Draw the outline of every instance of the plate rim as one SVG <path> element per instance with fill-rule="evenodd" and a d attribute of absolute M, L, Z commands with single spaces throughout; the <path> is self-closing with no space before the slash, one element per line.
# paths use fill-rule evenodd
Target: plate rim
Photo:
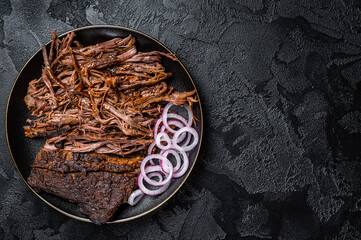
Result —
<path fill-rule="evenodd" d="M 184 70 L 191 81 L 193 86 L 196 91 L 196 95 L 198 99 L 198 103 L 200 108 L 200 122 L 202 125 L 201 129 L 199 145 L 195 158 L 194 162 L 191 167 L 188 173 L 184 179 L 171 195 L 166 198 L 166 199 L 156 206 L 140 214 L 134 216 L 116 220 L 107 222 L 107 224 L 118 223 L 130 221 L 139 218 L 148 214 L 154 211 L 164 205 L 171 198 L 175 195 L 187 180 L 194 167 L 199 155 L 202 143 L 204 126 L 202 106 L 200 97 L 197 89 L 193 79 L 183 64 L 175 54 L 168 48 L 158 40 L 140 31 L 131 28 L 114 25 L 105 24 L 103 25 L 91 25 L 73 29 L 65 32 L 59 35 L 60 38 L 72 31 L 76 32 L 80 30 L 95 28 L 114 28 L 128 31 L 137 33 L 143 36 L 152 40 L 164 48 L 175 57 L 176 60 L 181 66 Z M 49 206 L 59 212 L 71 218 L 85 222 L 93 223 L 89 218 L 80 217 L 67 212 L 57 207 L 45 199 L 31 187 L 21 173 L 13 156 L 9 141 L 8 128 L 8 111 L 11 97 L 13 93 L 15 86 L 18 81 L 19 77 L 22 73 L 25 68 L 28 64 L 41 49 L 42 46 L 46 46 L 51 43 L 52 39 L 40 47 L 27 61 L 23 66 L 19 72 L 14 82 L 9 95 L 6 108 L 5 122 L 6 138 L 7 143 L 10 154 L 17 171 L 23 181 L 30 190 L 39 198 Z"/>

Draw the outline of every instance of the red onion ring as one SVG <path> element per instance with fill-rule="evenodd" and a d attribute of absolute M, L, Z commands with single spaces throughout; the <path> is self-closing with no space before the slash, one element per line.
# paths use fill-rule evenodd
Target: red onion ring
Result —
<path fill-rule="evenodd" d="M 178 143 L 182 143 L 181 145 L 178 145 L 183 148 L 183 147 L 188 145 L 191 139 L 191 136 L 193 135 L 186 133 L 182 133 L 179 137 L 177 141 L 179 141 L 176 143 L 180 144 Z M 187 137 L 186 141 L 183 143 L 181 142 L 183 142 L 184 138 L 181 136 L 186 135 Z"/>
<path fill-rule="evenodd" d="M 170 184 L 172 178 L 178 178 L 184 175 L 188 169 L 189 165 L 189 158 L 186 152 L 193 149 L 198 144 L 199 136 L 197 132 L 192 126 L 192 115 L 189 105 L 185 106 L 188 112 L 188 121 L 180 115 L 168 112 L 173 103 L 168 103 L 164 109 L 161 117 L 156 121 L 153 132 L 155 141 L 150 144 L 147 152 L 148 156 L 144 158 L 140 166 L 140 173 L 138 177 L 138 185 L 139 189 L 133 192 L 129 198 L 128 203 L 133 206 L 140 201 L 144 194 L 151 195 L 157 195 L 166 191 Z M 171 153 L 175 158 L 175 163 L 174 165 L 167 157 Z M 160 154 L 152 154 L 155 146 L 161 149 Z M 144 184 L 144 180 L 151 186 L 160 188 L 155 189 L 155 190 L 147 188 Z M 176 130 L 170 128 L 170 125 L 175 126 L 179 129 Z M 159 159 L 159 164 L 155 165 L 155 159 Z M 165 131 L 166 129 L 171 133 L 170 135 Z M 146 166 L 148 162 L 153 165 Z M 166 146 L 161 143 L 166 141 Z M 193 140 L 191 143 L 192 136 L 193 134 Z M 158 179 L 151 179 L 155 177 Z"/>
<path fill-rule="evenodd" d="M 152 154 L 152 151 L 155 145 L 156 145 L 155 141 L 151 143 L 148 148 L 147 154 L 150 155 Z"/>
<path fill-rule="evenodd" d="M 182 123 L 182 122 L 175 120 L 170 120 L 169 122 L 168 120 L 168 125 L 173 125 L 179 128 L 180 129 L 185 126 Z M 187 135 L 187 133 L 183 134 L 182 134 L 179 139 L 179 142 L 177 143 L 179 143 L 184 140 L 184 139 Z M 160 128 L 160 132 L 164 132 L 166 128 L 164 125 Z"/>
<path fill-rule="evenodd" d="M 181 121 L 186 127 L 188 123 L 186 119 L 180 115 L 178 114 L 172 113 L 168 113 L 167 116 L 168 120 L 171 119 L 176 119 L 180 121 Z"/>
<path fill-rule="evenodd" d="M 162 118 L 159 118 L 156 122 L 154 128 L 154 134 L 153 132 L 154 135 L 154 139 L 157 135 L 159 126 L 162 121 Z"/>
<path fill-rule="evenodd" d="M 179 154 L 173 149 L 166 149 L 168 150 L 161 151 L 160 154 L 165 157 L 166 157 L 170 154 L 171 154 L 175 157 L 176 161 L 176 165 L 173 167 L 173 164 L 171 165 L 173 168 L 173 178 L 174 176 L 174 174 L 180 169 L 181 165 L 181 159 Z M 169 173 L 169 172 L 164 166 L 163 162 L 161 161 L 160 160 L 160 164 L 164 172 Z M 168 169 L 170 166 L 167 166 Z"/>
<path fill-rule="evenodd" d="M 170 168 L 170 170 L 167 177 L 163 180 L 158 182 L 149 178 L 146 173 L 148 173 L 145 171 L 145 167 L 148 161 L 149 161 L 152 159 L 158 159 L 164 161 L 166 165 L 167 165 L 171 166 L 171 162 L 166 158 L 163 156 L 159 154 L 153 154 L 144 158 L 140 166 L 140 175 L 142 175 L 145 181 L 149 184 L 155 186 L 160 186 L 164 185 L 169 182 L 170 182 L 171 179 L 173 174 L 173 168 Z M 155 165 L 153 166 L 149 166 L 147 167 L 152 169 L 158 166 L 159 165 Z"/>
<path fill-rule="evenodd" d="M 178 178 L 184 175 L 188 169 L 189 165 L 189 160 L 188 156 L 184 150 L 179 150 L 179 152 L 182 156 L 183 163 L 181 167 L 177 172 L 173 174 L 173 178 Z"/>
<path fill-rule="evenodd" d="M 198 144 L 199 138 L 197 131 L 194 128 L 186 126 L 187 127 L 182 128 L 175 133 L 172 140 L 172 144 L 175 145 L 173 146 L 179 150 L 181 149 L 185 151 L 189 151 L 191 150 Z M 178 143 L 178 138 L 180 135 L 181 134 L 185 132 L 188 132 L 193 135 L 193 139 L 194 138 L 192 143 L 186 146 L 179 146 Z"/>
<path fill-rule="evenodd" d="M 188 156 L 184 150 L 182 149 L 178 149 L 177 148 L 178 152 L 172 149 L 170 149 L 165 151 L 164 150 L 163 156 L 168 157 L 166 156 L 170 153 L 174 155 L 176 157 L 177 163 L 175 167 L 173 167 L 174 171 L 173 174 L 173 178 L 178 178 L 184 175 L 187 170 L 188 170 L 189 164 L 189 160 Z M 169 171 L 170 166 L 166 165 L 165 167 L 163 163 L 161 160 L 160 164 L 164 172 L 168 173 Z M 181 165 L 181 160 L 184 163 L 182 164 Z M 181 153 L 182 157 L 181 159 L 180 155 Z"/>
<path fill-rule="evenodd" d="M 144 184 L 143 180 L 145 180 L 144 176 L 146 176 L 147 175 L 139 174 L 138 179 L 138 186 L 141 191 L 145 194 L 150 195 L 157 195 L 162 193 L 166 191 L 166 190 L 170 184 L 170 182 L 167 183 L 163 185 L 159 188 L 155 190 L 148 189 Z M 154 172 L 162 172 L 162 170 L 160 166 L 158 165 L 154 165 L 156 166 L 148 166 L 146 167 L 144 173 L 146 174 Z"/>
<path fill-rule="evenodd" d="M 142 198 L 144 195 L 144 193 L 139 189 L 135 190 L 129 197 L 128 200 L 128 204 L 132 206 L 136 205 Z"/>
<path fill-rule="evenodd" d="M 149 178 L 157 177 L 158 179 L 154 181 L 158 181 L 158 182 L 162 181 L 163 178 L 161 173 L 157 172 L 152 172 L 148 174 Z"/>
<path fill-rule="evenodd" d="M 182 122 L 175 120 L 171 120 L 169 121 L 168 122 L 168 126 L 171 125 L 178 127 L 179 129 L 185 126 Z M 163 125 L 160 130 L 160 132 L 165 132 L 163 131 L 167 128 Z M 176 131 L 175 129 L 174 131 Z"/>
<path fill-rule="evenodd" d="M 169 138 L 168 134 L 165 133 L 165 132 L 162 132 L 158 133 L 155 139 L 156 145 L 158 148 L 162 149 L 166 149 L 170 148 L 172 143 L 170 138 Z M 161 142 L 163 141 L 167 143 L 167 145 L 163 145 Z"/>
<path fill-rule="evenodd" d="M 177 114 L 168 113 L 169 110 L 172 105 L 173 107 L 173 104 L 169 102 L 165 107 L 163 111 L 162 118 L 163 124 L 168 131 L 172 133 L 175 133 L 175 130 L 171 129 L 168 124 L 167 121 L 169 118 L 175 118 L 182 121 L 185 125 L 190 127 L 192 124 L 192 115 L 190 109 L 188 105 L 185 105 L 188 112 L 188 122 L 181 116 Z"/>

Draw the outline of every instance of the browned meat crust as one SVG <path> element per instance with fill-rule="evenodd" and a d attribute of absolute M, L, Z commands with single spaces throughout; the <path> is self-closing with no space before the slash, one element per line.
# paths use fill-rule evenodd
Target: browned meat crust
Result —
<path fill-rule="evenodd" d="M 80 206 L 80 211 L 88 215 L 91 220 L 92 221 L 97 224 L 104 224 L 112 218 L 121 204 L 126 202 L 130 195 L 135 189 L 137 185 L 137 174 L 131 173 L 121 174 L 105 172 L 90 172 L 85 175 L 79 172 L 69 173 L 63 174 L 58 172 L 37 168 L 33 168 L 30 176 L 28 179 L 29 184 L 38 191 L 45 191 L 76 203 Z"/>
<path fill-rule="evenodd" d="M 121 204 L 126 202 L 130 194 L 134 191 L 137 186 L 137 176 L 139 172 L 140 157 L 130 158 L 123 158 L 113 157 L 103 154 L 92 154 L 74 153 L 63 150 L 46 150 L 42 149 L 38 154 L 35 161 L 30 175 L 27 182 L 38 192 L 44 191 L 69 200 L 78 204 L 81 212 L 87 214 L 92 221 L 97 224 L 104 224 L 112 218 Z"/>

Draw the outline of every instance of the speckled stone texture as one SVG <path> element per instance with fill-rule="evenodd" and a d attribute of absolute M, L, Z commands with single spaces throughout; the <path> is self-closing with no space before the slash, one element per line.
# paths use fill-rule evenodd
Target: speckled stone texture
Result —
<path fill-rule="evenodd" d="M 0 160 L 0 239 L 191 239 L 361 239 L 361 19 L 361 3 L 355 0 L 291 0 L 171 1 L 120 1 L 116 0 L 75 2 L 63 0 L 35 1 L 15 1 L 1 0 L 0 7 Z M 60 214 L 39 200 L 25 185 L 14 168 L 5 139 L 5 114 L 8 95 L 18 73 L 29 57 L 42 45 L 51 39 L 49 31 L 54 29 L 61 33 L 75 28 L 93 24 L 111 24 L 133 28 L 144 32 L 161 41 L 179 56 L 193 77 L 201 97 L 205 120 L 204 141 L 196 167 L 182 189 L 165 205 L 153 213 L 129 223 L 98 226 L 74 220 Z"/>

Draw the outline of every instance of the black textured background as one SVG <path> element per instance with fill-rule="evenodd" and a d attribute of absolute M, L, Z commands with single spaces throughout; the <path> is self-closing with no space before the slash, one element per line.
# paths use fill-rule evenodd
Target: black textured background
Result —
<path fill-rule="evenodd" d="M 63 0 L 42 1 L 15 1 L 1 0 L 0 5 L 0 174 L 0 239 L 213 239 L 361 239 L 361 24 L 361 2 L 354 0 L 291 0 L 171 1 L 120 1 L 116 0 L 71 2 Z M 153 213 L 132 222 L 101 226 L 76 221 L 60 214 L 39 200 L 23 183 L 13 165 L 5 139 L 5 114 L 8 95 L 18 73 L 29 57 L 42 45 L 51 39 L 49 31 L 54 29 L 61 33 L 74 28 L 94 24 L 114 24 L 140 30 L 163 42 L 181 59 L 193 77 L 201 96 L 205 120 L 204 142 L 194 171 L 182 189 L 165 205 Z"/>

